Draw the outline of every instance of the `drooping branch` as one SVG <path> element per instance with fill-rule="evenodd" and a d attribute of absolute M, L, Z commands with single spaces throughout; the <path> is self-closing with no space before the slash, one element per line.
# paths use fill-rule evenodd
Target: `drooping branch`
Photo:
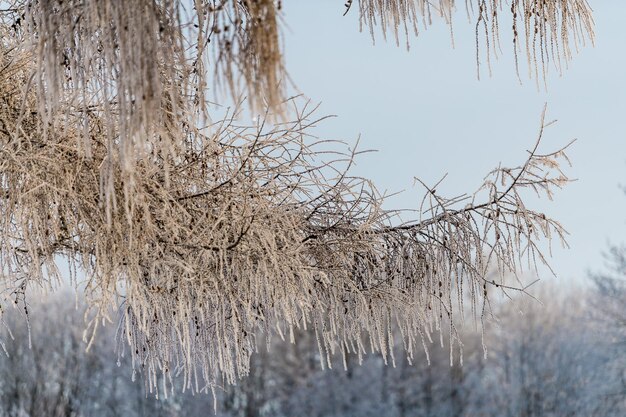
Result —
<path fill-rule="evenodd" d="M 1 14 L 4 47 L 28 54 L 35 64 L 29 67 L 32 78 L 26 85 L 37 93 L 37 111 L 41 116 L 42 129 L 47 133 L 53 121 L 65 118 L 56 113 L 71 113 L 84 126 L 88 125 L 90 114 L 94 114 L 106 121 L 101 128 L 107 131 L 106 144 L 119 160 L 124 171 L 131 174 L 135 169 L 136 160 L 145 156 L 146 148 L 160 148 L 160 152 L 177 157 L 184 147 L 188 126 L 199 127 L 211 122 L 208 106 L 209 86 L 221 93 L 225 90 L 237 103 L 244 94 L 250 97 L 248 101 L 258 112 L 268 107 L 275 113 L 282 112 L 286 83 L 282 51 L 279 41 L 279 8 L 273 0 L 247 1 L 207 1 L 185 2 L 178 0 L 101 1 L 13 0 Z M 85 131 L 79 136 L 88 158 L 95 144 Z"/>
<path fill-rule="evenodd" d="M 544 80 L 551 61 L 558 71 L 572 58 L 573 50 L 588 42 L 594 42 L 594 24 L 591 8 L 586 0 L 467 0 L 463 1 L 449 0 L 358 0 L 361 28 L 368 27 L 373 40 L 378 27 L 384 38 L 391 34 L 398 45 L 403 35 L 408 49 L 411 36 L 417 36 L 421 29 L 425 29 L 433 23 L 433 17 L 439 17 L 453 29 L 452 23 L 458 3 L 464 3 L 468 18 L 476 25 L 476 40 L 477 66 L 480 76 L 481 53 L 483 49 L 488 65 L 492 55 L 497 57 L 501 49 L 500 36 L 503 28 L 510 28 L 517 71 L 520 75 L 519 56 L 523 49 L 528 66 L 528 75 Z M 349 10 L 352 6 L 352 1 L 348 1 L 345 6 Z M 509 13 L 509 18 L 502 15 Z"/>
<path fill-rule="evenodd" d="M 159 136 L 148 136 L 143 158 L 136 159 L 132 175 L 125 171 L 105 126 L 107 119 L 102 113 L 78 108 L 50 115 L 41 112 L 36 91 L 15 87 L 27 84 L 34 63 L 24 51 L 14 50 L 2 54 L 0 81 L 0 259 L 3 295 L 22 303 L 26 283 L 53 289 L 62 278 L 60 264 L 67 261 L 91 308 L 91 333 L 116 310 L 121 316 L 119 331 L 120 353 L 129 348 L 136 367 L 144 370 L 154 389 L 160 374 L 167 379 L 182 373 L 186 387 L 198 390 L 223 380 L 232 383 L 249 371 L 249 357 L 257 348 L 256 333 L 263 331 L 291 339 L 296 328 L 311 328 L 318 336 L 322 360 L 335 353 L 378 351 L 393 362 L 393 327 L 399 328 L 409 357 L 435 332 L 448 330 L 455 337 L 453 321 L 464 314 L 468 302 L 475 315 L 482 316 L 489 286 L 504 286 L 485 277 L 490 261 L 505 271 L 519 271 L 523 260 L 532 263 L 545 260 L 537 244 L 542 239 L 563 238 L 563 228 L 555 221 L 525 206 L 522 190 L 529 187 L 547 195 L 568 181 L 557 167 L 562 151 L 540 156 L 536 146 L 518 169 L 497 168 L 485 182 L 486 200 L 445 199 L 428 186 L 421 219 L 397 225 L 395 213 L 382 209 L 382 198 L 368 180 L 351 176 L 349 169 L 358 151 L 338 152 L 336 144 L 316 139 L 310 135 L 318 119 L 308 103 L 296 107 L 294 121 L 260 120 L 256 126 L 239 126 L 233 114 L 202 129 L 189 123 L 177 128 L 185 133 L 175 154 L 158 147 Z M 86 134 L 92 143 L 89 154 L 80 138 Z M 46 117 L 52 117 L 47 132 L 41 128 Z"/>

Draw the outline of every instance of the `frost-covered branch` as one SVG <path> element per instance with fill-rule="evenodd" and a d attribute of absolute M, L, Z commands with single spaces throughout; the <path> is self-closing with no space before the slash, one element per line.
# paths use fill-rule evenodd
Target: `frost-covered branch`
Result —
<path fill-rule="evenodd" d="M 504 288 L 504 283 L 486 279 L 489 262 L 499 265 L 502 272 L 518 272 L 523 263 L 545 262 L 538 245 L 540 239 L 563 238 L 563 228 L 554 220 L 525 206 L 522 190 L 527 187 L 547 196 L 568 181 L 558 167 L 563 150 L 541 156 L 536 145 L 520 168 L 493 170 L 475 199 L 446 199 L 428 186 L 421 219 L 402 224 L 394 223 L 396 213 L 382 209 L 383 199 L 368 180 L 352 176 L 349 169 L 358 151 L 338 152 L 336 143 L 318 140 L 310 134 L 316 123 L 315 108 L 292 99 L 294 120 L 277 122 L 268 117 L 251 126 L 239 126 L 234 113 L 203 128 L 185 119 L 175 129 L 166 118 L 161 135 L 151 135 L 129 171 L 117 151 L 121 135 L 111 136 L 106 103 L 86 109 L 71 109 L 51 115 L 41 111 L 37 92 L 24 87 L 31 79 L 33 61 L 29 52 L 5 49 L 0 66 L 7 68 L 0 73 L 0 260 L 4 300 L 22 303 L 28 285 L 54 289 L 63 278 L 60 267 L 67 263 L 74 283 L 84 289 L 90 313 L 87 337 L 118 311 L 120 354 L 129 346 L 134 365 L 145 372 L 153 389 L 159 378 L 182 374 L 186 387 L 201 390 L 224 380 L 230 384 L 249 372 L 250 355 L 258 349 L 256 335 L 261 331 L 291 340 L 296 330 L 310 328 L 317 336 L 322 361 L 330 365 L 330 355 L 376 351 L 393 362 L 394 328 L 399 329 L 409 358 L 434 333 L 446 330 L 455 339 L 454 319 L 462 317 L 468 302 L 474 315 L 482 318 L 488 299 L 487 285 Z M 160 145 L 164 134 L 180 134 L 175 151 L 167 152 Z"/>

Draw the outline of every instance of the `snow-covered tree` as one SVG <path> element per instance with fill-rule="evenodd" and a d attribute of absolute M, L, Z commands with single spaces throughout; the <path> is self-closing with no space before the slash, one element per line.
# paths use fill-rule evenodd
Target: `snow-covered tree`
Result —
<path fill-rule="evenodd" d="M 482 376 L 482 389 L 472 403 L 470 415 L 517 416 L 588 416 L 592 415 L 609 416 L 621 414 L 613 406 L 612 394 L 617 385 L 611 360 L 612 352 L 607 332 L 592 321 L 589 301 L 594 296 L 591 292 L 578 289 L 571 290 L 563 295 L 555 295 L 556 287 L 544 285 L 536 294 L 540 300 L 546 300 L 544 305 L 530 298 L 519 298 L 501 306 L 498 316 L 501 320 L 500 329 L 490 332 L 488 361 Z"/>
<path fill-rule="evenodd" d="M 87 338 L 92 341 L 98 327 L 118 315 L 120 354 L 128 352 L 152 389 L 182 373 L 184 387 L 202 391 L 222 380 L 231 383 L 250 373 L 250 355 L 259 348 L 258 331 L 291 340 L 301 328 L 314 333 L 322 363 L 331 364 L 332 356 L 378 350 L 386 362 L 395 362 L 394 347 L 399 343 L 412 358 L 434 331 L 446 331 L 452 343 L 458 336 L 452 320 L 468 307 L 477 317 L 483 314 L 489 287 L 512 292 L 501 280 L 486 279 L 489 265 L 497 265 L 501 274 L 518 272 L 523 265 L 545 262 L 537 241 L 563 238 L 562 225 L 523 203 L 524 188 L 549 196 L 569 181 L 559 168 L 565 150 L 543 153 L 538 146 L 548 124 L 542 115 L 538 139 L 520 167 L 494 169 L 477 193 L 447 199 L 427 185 L 420 217 L 399 223 L 396 213 L 382 209 L 383 198 L 368 180 L 351 176 L 350 169 L 358 149 L 337 153 L 337 144 L 312 138 L 310 129 L 321 120 L 308 103 L 286 98 L 288 86 L 280 40 L 281 2 L 272 0 L 214 1 L 15 0 L 3 2 L 0 12 L 0 248 L 3 302 L 25 306 L 28 287 L 56 288 L 67 270 L 87 301 Z M 593 38 L 591 11 L 585 0 L 469 0 L 464 3 L 477 28 L 477 44 L 486 46 L 488 56 L 498 48 L 501 15 L 511 12 L 514 52 L 525 51 L 532 73 L 542 74 L 547 63 L 570 59 L 572 49 Z M 422 21 L 427 27 L 436 14 L 450 25 L 456 1 L 363 0 L 346 4 L 347 12 L 357 9 L 364 27 L 398 38 L 401 32 L 417 32 Z M 245 92 L 253 109 L 263 115 L 250 126 L 240 126 L 237 110 L 220 119 L 213 116 L 207 95 L 209 86 L 236 97 Z"/>
<path fill-rule="evenodd" d="M 617 379 L 618 383 L 614 388 L 612 394 L 608 400 L 623 412 L 626 408 L 626 356 L 624 347 L 626 343 L 626 247 L 614 245 L 609 248 L 607 256 L 609 271 L 593 273 L 591 277 L 596 286 L 596 296 L 594 300 L 594 307 L 595 317 L 599 326 L 603 327 L 610 336 L 607 341 L 611 349 L 611 355 L 608 360 L 613 366 L 613 370 L 610 376 Z"/>

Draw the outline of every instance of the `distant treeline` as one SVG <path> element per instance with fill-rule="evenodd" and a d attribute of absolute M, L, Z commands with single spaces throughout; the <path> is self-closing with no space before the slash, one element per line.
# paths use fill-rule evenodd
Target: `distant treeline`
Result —
<path fill-rule="evenodd" d="M 57 416 L 103 417 L 212 416 L 216 406 L 217 416 L 328 417 L 488 416 L 499 417 L 626 416 L 626 355 L 624 331 L 626 327 L 626 300 L 621 282 L 598 276 L 596 285 L 585 290 L 565 290 L 561 287 L 542 288 L 537 295 L 543 305 L 527 296 L 500 303 L 493 307 L 499 322 L 489 321 L 483 338 L 478 326 L 468 323 L 459 330 L 463 345 L 462 364 L 456 346 L 452 365 L 447 337 L 426 343 L 428 353 L 417 353 L 412 365 L 400 348 L 393 363 L 384 364 L 380 356 L 368 354 L 360 365 L 356 356 L 348 354 L 346 364 L 338 354 L 331 369 L 322 369 L 315 334 L 298 331 L 295 345 L 273 336 L 269 350 L 263 349 L 254 355 L 251 374 L 235 386 L 216 387 L 215 394 L 168 393 L 167 397 L 147 392 L 140 371 L 133 377 L 128 359 L 118 357 L 112 344 L 115 325 L 105 326 L 87 353 L 83 339 L 83 308 L 75 304 L 73 295 L 66 293 L 30 301 L 30 349 L 28 327 L 20 310 L 10 308 L 2 315 L 6 324 L 0 336 L 6 352 L 0 357 L 0 416 L 22 417 Z"/>

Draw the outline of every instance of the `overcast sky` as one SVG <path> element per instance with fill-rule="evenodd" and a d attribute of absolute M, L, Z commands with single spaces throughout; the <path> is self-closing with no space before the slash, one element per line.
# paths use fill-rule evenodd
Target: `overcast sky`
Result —
<path fill-rule="evenodd" d="M 289 27 L 285 32 L 287 67 L 298 88 L 315 102 L 322 102 L 320 114 L 333 114 L 339 117 L 324 122 L 316 131 L 321 136 L 353 142 L 361 134 L 361 147 L 380 150 L 360 158 L 354 173 L 372 178 L 379 189 L 391 192 L 406 190 L 389 201 L 388 208 L 416 208 L 422 195 L 421 190 L 413 185 L 413 176 L 432 184 L 447 173 L 448 177 L 439 191 L 451 195 L 474 191 L 486 173 L 500 162 L 509 166 L 521 163 L 536 139 L 539 119 L 544 103 L 548 103 L 548 119 L 558 119 L 558 123 L 547 130 L 541 148 L 546 151 L 553 150 L 577 138 L 569 154 L 574 165 L 566 173 L 579 180 L 557 194 L 554 202 L 541 202 L 540 207 L 553 217 L 561 221 L 570 233 L 570 250 L 554 249 L 552 264 L 561 279 L 582 281 L 588 269 L 599 270 L 604 263 L 602 255 L 609 242 L 626 243 L 626 196 L 620 189 L 620 184 L 626 184 L 626 30 L 623 25 L 626 2 L 614 0 L 590 0 L 596 23 L 596 46 L 582 49 L 561 77 L 553 71 L 548 81 L 548 90 L 538 89 L 534 81 L 526 79 L 521 86 L 515 74 L 511 45 L 503 41 L 504 56 L 494 63 L 492 77 L 485 76 L 478 82 L 476 74 L 474 28 L 461 13 L 456 16 L 454 50 L 451 46 L 449 29 L 440 21 L 411 42 L 410 51 L 379 39 L 374 47 L 368 33 L 359 33 L 357 9 L 343 17 L 343 3 L 337 0 L 285 1 L 285 22 Z"/>

